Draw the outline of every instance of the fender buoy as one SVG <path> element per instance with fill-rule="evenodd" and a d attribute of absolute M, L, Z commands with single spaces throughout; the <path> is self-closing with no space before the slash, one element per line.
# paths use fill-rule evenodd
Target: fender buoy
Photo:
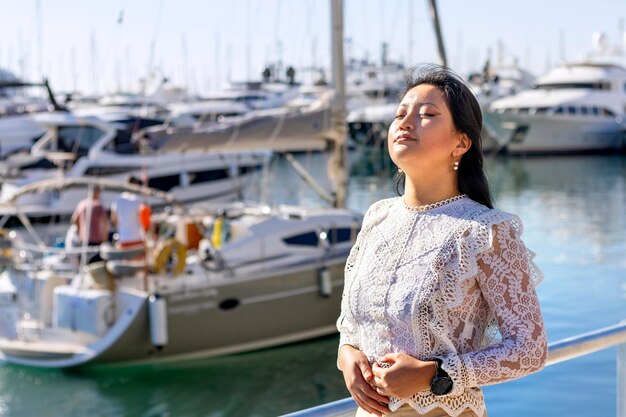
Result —
<path fill-rule="evenodd" d="M 222 242 L 222 231 L 224 223 L 224 218 L 222 217 L 218 217 L 217 219 L 216 217 L 213 227 L 213 231 L 211 237 L 211 242 L 214 248 L 219 249 L 221 248 Z"/>
<path fill-rule="evenodd" d="M 151 294 L 148 300 L 151 343 L 159 350 L 163 348 L 168 342 L 167 306 L 165 299 L 158 294 Z"/>
<path fill-rule="evenodd" d="M 330 270 L 326 267 L 323 267 L 318 270 L 319 290 L 320 296 L 326 298 L 332 296 L 332 278 Z"/>
<path fill-rule="evenodd" d="M 156 251 L 157 255 L 156 255 L 153 267 L 155 274 L 162 274 L 166 269 L 166 267 L 173 250 L 175 250 L 177 262 L 171 269 L 171 273 L 175 276 L 180 275 L 185 269 L 186 264 L 187 248 L 180 242 L 173 238 L 171 238 L 157 245 Z"/>

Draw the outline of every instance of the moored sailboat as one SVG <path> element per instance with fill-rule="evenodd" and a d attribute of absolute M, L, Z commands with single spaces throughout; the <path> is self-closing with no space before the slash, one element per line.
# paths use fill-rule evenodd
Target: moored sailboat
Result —
<path fill-rule="evenodd" d="M 99 247 L 57 248 L 45 245 L 38 239 L 21 239 L 15 231 L 4 236 L 2 243 L 7 267 L 0 277 L 0 351 L 7 362 L 40 367 L 68 367 L 94 363 L 112 363 L 178 359 L 238 352 L 300 340 L 335 332 L 334 323 L 339 311 L 344 263 L 358 231 L 361 216 L 343 209 L 306 209 L 290 207 L 247 206 L 241 204 L 217 209 L 205 208 L 156 215 L 154 220 L 161 232 L 154 240 L 148 239 L 145 247 L 123 250 L 114 249 L 107 243 Z M 156 198 L 164 198 L 158 191 L 100 181 L 82 180 L 67 184 L 48 182 L 50 188 L 90 184 L 105 188 L 126 189 Z M 86 258 L 97 252 L 105 261 L 87 264 Z"/>

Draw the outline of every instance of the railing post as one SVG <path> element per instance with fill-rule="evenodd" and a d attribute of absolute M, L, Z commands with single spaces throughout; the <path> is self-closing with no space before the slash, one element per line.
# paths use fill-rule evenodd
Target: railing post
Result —
<path fill-rule="evenodd" d="M 617 372 L 617 377 L 616 381 L 617 387 L 616 393 L 617 399 L 617 417 L 626 417 L 626 343 L 623 343 L 617 346 L 617 364 L 616 368 Z M 626 324 L 626 320 L 624 320 L 619 324 Z"/>

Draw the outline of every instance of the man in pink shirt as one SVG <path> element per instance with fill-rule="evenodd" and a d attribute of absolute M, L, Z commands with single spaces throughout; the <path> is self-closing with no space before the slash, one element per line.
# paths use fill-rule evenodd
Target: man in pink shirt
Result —
<path fill-rule="evenodd" d="M 91 199 L 89 196 L 79 202 L 71 218 L 71 222 L 77 226 L 79 239 L 81 243 L 86 243 L 90 246 L 96 246 L 108 240 L 109 230 L 109 220 L 106 212 L 100 200 L 100 189 L 96 185 L 91 194 Z M 87 225 L 88 218 L 90 221 Z"/>

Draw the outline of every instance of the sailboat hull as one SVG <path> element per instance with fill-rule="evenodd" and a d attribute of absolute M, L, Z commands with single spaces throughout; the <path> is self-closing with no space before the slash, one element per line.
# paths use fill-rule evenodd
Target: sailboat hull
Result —
<path fill-rule="evenodd" d="M 37 341 L 29 342 L 0 340 L 0 349 L 6 361 L 23 365 L 61 368 L 92 364 L 126 364 L 171 361 L 229 354 L 274 346 L 334 333 L 336 329 L 334 325 L 339 314 L 343 284 L 343 261 L 328 267 L 332 277 L 332 293 L 327 297 L 320 293 L 319 268 L 308 269 L 296 268 L 287 273 L 251 279 L 234 278 L 229 282 L 168 292 L 164 291 L 161 295 L 166 300 L 168 344 L 159 348 L 152 344 L 150 332 L 150 315 L 148 309 L 148 294 L 138 295 L 133 307 L 128 307 L 128 314 L 121 312 L 121 320 L 126 322 L 113 325 L 108 333 L 90 345 L 84 346 Z"/>

